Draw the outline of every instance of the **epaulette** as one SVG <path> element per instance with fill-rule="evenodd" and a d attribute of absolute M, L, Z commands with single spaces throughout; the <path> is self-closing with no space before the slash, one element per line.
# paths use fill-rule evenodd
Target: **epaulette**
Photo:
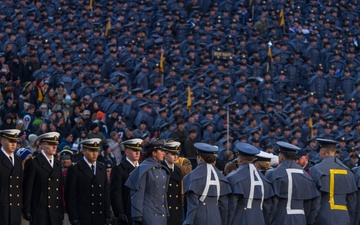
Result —
<path fill-rule="evenodd" d="M 105 166 L 106 165 L 102 162 L 96 161 L 99 163 Z"/>
<path fill-rule="evenodd" d="M 72 165 L 74 166 L 78 163 L 75 162 L 73 162 Z"/>

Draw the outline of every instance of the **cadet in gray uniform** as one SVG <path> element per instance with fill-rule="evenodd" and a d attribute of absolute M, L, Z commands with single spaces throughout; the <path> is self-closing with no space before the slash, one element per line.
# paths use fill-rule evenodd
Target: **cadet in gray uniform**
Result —
<path fill-rule="evenodd" d="M 186 218 L 183 225 L 227 225 L 228 207 L 228 196 L 231 192 L 230 186 L 227 180 L 224 176 L 214 165 L 216 162 L 218 147 L 203 143 L 195 143 L 194 145 L 197 150 L 197 160 L 198 166 L 190 173 L 184 177 L 184 191 L 187 202 L 187 211 Z"/>
<path fill-rule="evenodd" d="M 147 144 L 145 148 L 146 159 L 130 174 L 128 179 L 125 184 L 130 189 L 131 201 L 131 212 L 134 225 L 140 224 L 147 225 L 167 225 L 167 218 L 169 215 L 167 200 L 167 192 L 170 174 L 168 169 L 160 163 L 164 160 L 165 154 L 163 147 L 164 140 L 160 140 Z"/>
<path fill-rule="evenodd" d="M 356 185 L 354 175 L 335 155 L 337 142 L 329 139 L 318 139 L 321 161 L 322 162 L 310 168 L 310 175 L 314 180 L 318 189 L 321 194 L 320 208 L 314 224 L 339 224 L 346 225 L 355 224 L 354 221 L 356 205 L 356 191 L 358 190 Z"/>
<path fill-rule="evenodd" d="M 354 173 L 355 181 L 358 189 L 357 194 L 357 200 L 356 211 L 353 225 L 360 225 L 360 193 L 360 168 L 359 166 L 352 169 Z"/>
<path fill-rule="evenodd" d="M 275 199 L 273 209 L 274 209 L 270 223 L 272 225 L 302 225 L 313 224 L 318 206 L 318 199 L 319 195 L 316 189 L 316 185 L 310 176 L 294 161 L 296 153 L 301 148 L 285 142 L 279 141 L 275 143 L 279 146 L 279 159 L 280 163 L 278 167 L 267 171 L 265 175 L 268 180 L 272 183 L 275 196 Z"/>
<path fill-rule="evenodd" d="M 269 221 L 272 203 L 272 196 L 274 195 L 271 184 L 260 171 L 257 170 L 253 163 L 256 154 L 260 154 L 260 150 L 249 144 L 240 142 L 236 144 L 236 149 L 239 153 L 238 160 L 239 168 L 234 172 L 229 174 L 227 178 L 232 189 L 232 195 L 229 199 L 229 225 L 242 225 L 253 224 L 262 225 L 269 224 Z"/>

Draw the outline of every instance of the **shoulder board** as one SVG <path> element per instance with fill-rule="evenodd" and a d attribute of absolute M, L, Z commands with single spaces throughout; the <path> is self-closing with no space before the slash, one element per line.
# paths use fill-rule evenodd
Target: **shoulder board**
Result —
<path fill-rule="evenodd" d="M 32 159 L 35 159 L 36 157 L 37 156 L 32 156 Z"/>
<path fill-rule="evenodd" d="M 100 164 L 105 165 L 103 162 L 96 161 Z"/>
<path fill-rule="evenodd" d="M 72 165 L 74 166 L 78 163 L 73 162 Z"/>

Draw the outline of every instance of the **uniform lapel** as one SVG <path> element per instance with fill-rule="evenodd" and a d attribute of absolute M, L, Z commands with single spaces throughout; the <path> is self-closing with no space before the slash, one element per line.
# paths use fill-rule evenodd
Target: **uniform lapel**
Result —
<path fill-rule="evenodd" d="M 46 158 L 45 157 L 42 153 L 39 153 L 37 157 L 36 157 L 38 161 L 40 166 L 46 171 L 49 173 L 51 173 L 53 169 Z"/>
<path fill-rule="evenodd" d="M 136 168 L 131 164 L 130 164 L 126 159 L 122 161 L 121 164 L 123 166 L 124 170 L 128 172 L 129 174 Z"/>
<path fill-rule="evenodd" d="M 14 169 L 13 168 L 13 167 L 12 163 L 11 163 L 9 158 L 5 156 L 5 155 L 2 151 L 0 154 L 0 159 L 2 164 L 10 170 Z"/>
<path fill-rule="evenodd" d="M 15 156 L 14 158 L 15 162 L 14 160 L 15 164 L 14 166 L 17 166 L 19 163 L 21 166 L 21 162 L 22 162 L 20 158 Z"/>
<path fill-rule="evenodd" d="M 96 164 L 96 176 L 93 178 L 95 178 L 94 181 L 97 180 L 98 180 L 98 177 L 99 179 L 102 173 L 103 173 L 103 169 L 98 161 Z"/>
<path fill-rule="evenodd" d="M 61 168 L 60 163 L 57 159 L 56 161 L 54 157 L 54 163 L 53 168 L 51 173 L 51 177 L 54 176 L 55 176 L 56 178 L 57 174 L 59 174 L 60 168 Z"/>
<path fill-rule="evenodd" d="M 169 168 L 169 167 L 165 161 L 165 160 L 160 163 L 171 172 L 173 171 Z"/>
<path fill-rule="evenodd" d="M 171 179 L 173 179 L 179 182 L 182 180 L 181 174 L 182 176 L 180 168 L 177 167 L 177 165 L 174 165 L 174 172 L 171 172 Z"/>
<path fill-rule="evenodd" d="M 79 167 L 82 172 L 85 175 L 90 179 L 92 180 L 94 176 L 93 172 L 92 171 L 86 162 L 82 159 L 83 160 L 80 160 L 78 164 L 79 164 Z"/>

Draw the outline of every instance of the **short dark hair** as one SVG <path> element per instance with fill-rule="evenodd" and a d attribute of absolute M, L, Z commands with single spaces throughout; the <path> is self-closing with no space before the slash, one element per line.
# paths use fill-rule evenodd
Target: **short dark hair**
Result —
<path fill-rule="evenodd" d="M 294 151 L 295 152 L 282 151 L 280 152 L 278 152 L 284 155 L 285 159 L 291 160 L 295 160 L 296 152 Z"/>
<path fill-rule="evenodd" d="M 255 156 L 243 155 L 239 154 L 239 157 L 241 157 L 243 161 L 244 162 L 253 163 L 254 159 L 255 161 Z"/>
<path fill-rule="evenodd" d="M 204 159 L 205 162 L 210 164 L 216 161 L 216 157 L 215 155 L 201 154 L 197 154 L 200 156 Z"/>

